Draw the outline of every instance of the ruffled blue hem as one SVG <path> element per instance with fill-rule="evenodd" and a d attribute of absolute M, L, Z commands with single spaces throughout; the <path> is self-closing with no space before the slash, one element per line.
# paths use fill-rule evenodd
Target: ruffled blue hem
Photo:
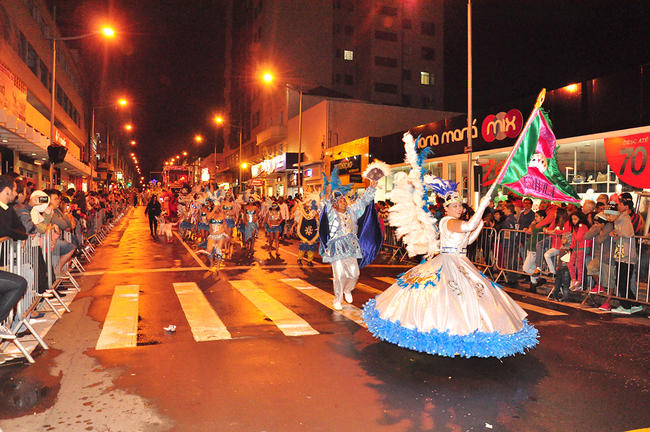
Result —
<path fill-rule="evenodd" d="M 525 354 L 525 350 L 533 348 L 538 342 L 538 331 L 524 319 L 524 327 L 516 333 L 503 335 L 497 332 L 490 333 L 476 332 L 466 335 L 455 335 L 434 330 L 425 333 L 414 329 L 409 329 L 402 326 L 397 322 L 381 319 L 376 308 L 376 299 L 371 299 L 363 307 L 362 316 L 367 325 L 369 330 L 375 337 L 395 344 L 401 347 L 421 352 L 451 357 L 459 356 L 464 357 L 493 357 L 500 358 L 514 355 L 518 353 Z"/>

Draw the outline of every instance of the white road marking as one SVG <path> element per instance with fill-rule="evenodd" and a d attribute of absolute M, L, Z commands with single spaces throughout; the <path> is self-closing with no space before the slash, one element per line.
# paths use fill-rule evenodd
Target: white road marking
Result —
<path fill-rule="evenodd" d="M 195 253 L 184 241 L 176 231 L 173 231 L 173 233 L 178 239 L 185 248 L 190 254 L 199 264 L 202 268 L 207 269 L 209 268 L 204 264 L 202 260 L 198 258 L 198 257 Z"/>
<path fill-rule="evenodd" d="M 299 336 L 320 334 L 314 329 L 303 319 L 281 303 L 272 297 L 265 291 L 255 285 L 252 281 L 246 280 L 231 280 L 230 283 L 243 295 L 260 310 L 287 336 Z"/>
<path fill-rule="evenodd" d="M 357 282 L 356 287 L 355 285 L 355 290 L 366 292 L 371 294 L 376 295 L 383 293 L 383 291 L 366 284 L 365 283 Z M 330 277 L 329 279 L 331 280 L 334 278 Z"/>
<path fill-rule="evenodd" d="M 396 278 L 388 277 L 373 277 L 376 279 L 389 284 L 391 285 L 395 283 L 396 282 Z"/>
<path fill-rule="evenodd" d="M 213 309 L 195 282 L 185 282 L 177 283 L 173 283 L 174 289 L 178 297 L 194 338 L 196 342 L 215 340 L 232 339 L 231 335 L 224 324 Z"/>
<path fill-rule="evenodd" d="M 279 279 L 285 283 L 297 289 L 304 294 L 310 297 L 323 305 L 336 312 L 353 321 L 363 327 L 368 328 L 362 318 L 361 310 L 355 306 L 350 304 L 343 304 L 343 310 L 337 311 L 333 308 L 333 304 L 334 296 L 300 279 L 292 278 Z"/>
<path fill-rule="evenodd" d="M 121 286 L 116 286 L 111 301 L 107 315 L 100 335 L 96 345 L 97 350 L 133 347 L 137 346 L 138 305 L 139 295 L 139 285 L 125 285 Z"/>

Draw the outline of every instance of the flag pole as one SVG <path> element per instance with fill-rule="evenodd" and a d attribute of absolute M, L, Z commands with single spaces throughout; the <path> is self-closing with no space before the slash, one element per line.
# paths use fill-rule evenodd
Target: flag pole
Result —
<path fill-rule="evenodd" d="M 543 103 L 545 99 L 546 90 L 547 89 L 543 88 L 538 95 L 534 108 L 527 120 L 526 123 L 506 160 L 501 169 L 499 173 L 488 192 L 487 195 L 492 196 L 496 186 L 502 179 L 505 173 L 505 171 L 522 141 L 525 134 L 529 129 L 533 119 L 535 115 Z"/>

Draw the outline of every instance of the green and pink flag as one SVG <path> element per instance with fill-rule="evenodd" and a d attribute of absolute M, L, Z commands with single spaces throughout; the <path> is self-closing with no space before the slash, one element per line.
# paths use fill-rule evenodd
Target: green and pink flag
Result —
<path fill-rule="evenodd" d="M 528 196 L 550 201 L 580 202 L 580 198 L 575 191 L 562 175 L 556 160 L 556 138 L 550 127 L 550 121 L 540 107 L 540 99 L 523 129 L 516 143 L 499 176 L 495 182 L 523 196 Z M 543 95 L 539 96 L 543 102 Z"/>

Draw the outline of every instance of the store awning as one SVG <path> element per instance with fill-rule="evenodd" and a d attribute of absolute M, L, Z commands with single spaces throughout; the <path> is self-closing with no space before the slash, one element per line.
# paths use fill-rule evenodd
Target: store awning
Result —
<path fill-rule="evenodd" d="M 9 113 L 4 109 L 0 108 L 0 144 L 11 149 L 36 160 L 48 160 L 47 148 L 50 144 L 50 139 L 39 132 L 21 120 Z M 69 154 L 67 154 L 64 162 L 58 165 L 59 168 L 66 169 L 71 174 L 81 176 L 86 176 L 90 174 L 90 168 L 86 165 Z"/>

